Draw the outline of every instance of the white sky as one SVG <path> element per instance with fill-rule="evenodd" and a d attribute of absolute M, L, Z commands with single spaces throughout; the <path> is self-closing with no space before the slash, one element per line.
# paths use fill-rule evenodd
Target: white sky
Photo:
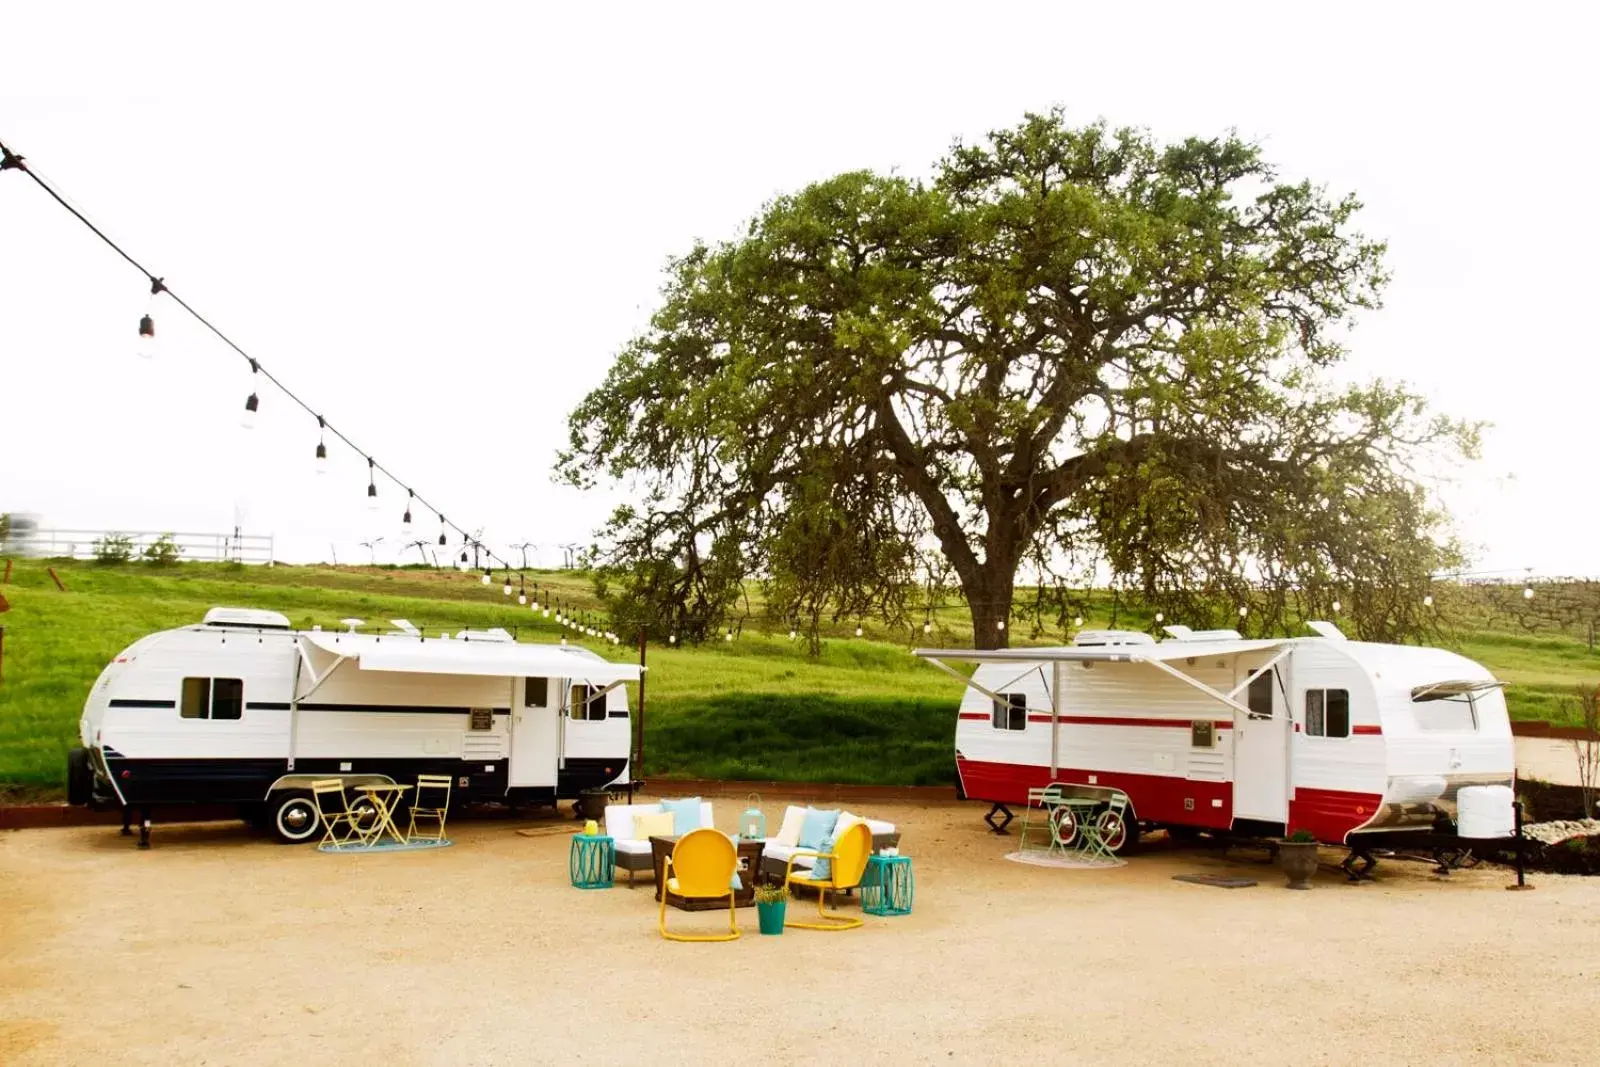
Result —
<path fill-rule="evenodd" d="M 1600 229 L 1593 206 L 1596 17 L 1588 5 L 1400 5 L 862 4 L 566 6 L 342 4 L 37 4 L 0 0 L 0 136 L 189 301 L 419 491 L 494 544 L 535 541 L 534 562 L 557 565 L 562 543 L 585 541 L 610 508 L 549 480 L 566 415 L 650 311 L 666 259 L 699 238 L 731 237 L 766 198 L 852 167 L 924 174 L 956 137 L 971 139 L 1059 102 L 1076 120 L 1146 125 L 1166 139 L 1236 129 L 1261 143 L 1287 179 L 1309 178 L 1364 198 L 1363 230 L 1391 242 L 1388 304 L 1354 331 L 1351 374 L 1403 377 L 1453 414 L 1492 420 L 1483 461 L 1463 471 L 1449 496 L 1481 567 L 1596 574 L 1595 418 L 1600 374 L 1588 330 Z M 156 305 L 163 352 L 153 364 L 134 357 L 136 325 L 148 299 L 142 279 L 20 174 L 0 178 L 0 509 L 33 511 L 52 527 L 227 530 L 241 508 L 246 532 L 276 534 L 280 559 L 365 559 L 357 542 L 377 534 L 396 544 L 404 494 L 382 482 L 383 510 L 367 512 L 365 462 L 333 444 L 334 473 L 314 476 L 315 421 L 266 388 L 256 431 L 238 429 L 249 368 L 170 305 Z M 439 532 L 419 511 L 419 535 Z"/>

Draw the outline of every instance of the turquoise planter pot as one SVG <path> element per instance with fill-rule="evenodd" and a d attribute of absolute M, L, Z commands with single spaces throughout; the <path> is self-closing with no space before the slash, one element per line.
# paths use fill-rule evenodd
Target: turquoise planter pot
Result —
<path fill-rule="evenodd" d="M 757 902 L 758 920 L 761 935 L 781 935 L 784 928 L 787 901 L 782 900 L 775 902 Z"/>

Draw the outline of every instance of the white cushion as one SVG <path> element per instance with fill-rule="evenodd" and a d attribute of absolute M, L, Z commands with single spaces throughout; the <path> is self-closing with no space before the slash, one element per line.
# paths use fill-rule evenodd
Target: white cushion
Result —
<path fill-rule="evenodd" d="M 625 839 L 618 838 L 614 842 L 615 852 L 633 855 L 649 855 L 653 851 L 649 840 Z"/>
<path fill-rule="evenodd" d="M 653 804 L 619 805 L 608 805 L 605 810 L 605 826 L 607 835 L 619 842 L 623 840 L 631 840 L 635 838 L 633 820 L 636 813 L 659 813 L 663 810 L 658 802 Z"/>
<path fill-rule="evenodd" d="M 799 846 L 786 844 L 770 837 L 763 844 L 763 860 L 770 858 L 780 863 L 787 863 L 797 850 Z M 814 857 L 807 855 L 796 858 L 795 866 L 809 868 L 814 865 Z"/>
<path fill-rule="evenodd" d="M 875 836 L 880 835 L 889 835 L 895 833 L 895 824 L 879 820 L 872 820 L 868 819 L 866 821 L 871 831 Z"/>
<path fill-rule="evenodd" d="M 865 819 L 844 810 L 840 815 L 831 838 L 836 841 L 853 825 L 864 823 Z"/>
<path fill-rule="evenodd" d="M 805 816 L 805 808 L 801 807 L 790 806 L 786 808 L 781 826 L 777 834 L 768 842 L 776 842 L 792 848 L 797 846 Z"/>
<path fill-rule="evenodd" d="M 714 827 L 714 822 L 712 802 L 703 800 L 701 806 L 701 827 Z"/>

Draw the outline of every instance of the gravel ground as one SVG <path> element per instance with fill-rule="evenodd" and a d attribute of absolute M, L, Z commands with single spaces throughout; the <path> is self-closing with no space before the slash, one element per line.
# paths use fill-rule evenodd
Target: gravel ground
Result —
<path fill-rule="evenodd" d="M 154 850 L 141 854 L 111 828 L 0 833 L 0 1064 L 409 1064 L 818 1062 L 1029 1063 L 1597 1063 L 1600 1041 L 1592 1021 L 1600 965 L 1600 880 L 1537 874 L 1535 893 L 1506 893 L 1507 871 L 1484 868 L 1435 879 L 1424 864 L 1385 860 L 1377 884 L 1352 885 L 1325 871 L 1311 894 L 1286 891 L 1277 872 L 1254 861 L 1158 847 L 1116 870 L 1050 870 L 1002 861 L 1016 840 L 985 833 L 977 804 L 876 807 L 865 813 L 899 822 L 918 877 L 915 913 L 850 932 L 758 936 L 753 908 L 739 912 L 746 937 L 732 944 L 670 944 L 658 939 L 649 888 L 580 892 L 566 885 L 566 837 L 517 835 L 512 820 L 454 823 L 455 847 L 432 852 L 341 856 L 273 845 L 234 824 L 157 827 Z M 1175 882 L 1174 873 L 1241 873 L 1261 880 L 1256 888 L 1225 890 Z M 712 930 L 720 915 L 671 913 L 670 922 Z M 739 805 L 719 803 L 718 819 L 730 830 Z"/>

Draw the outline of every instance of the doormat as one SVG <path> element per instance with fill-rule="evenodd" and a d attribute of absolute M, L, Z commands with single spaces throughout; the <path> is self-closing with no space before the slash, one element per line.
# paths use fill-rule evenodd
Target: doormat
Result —
<path fill-rule="evenodd" d="M 1236 888 L 1253 887 L 1258 884 L 1255 880 L 1246 878 L 1206 874 L 1184 874 L 1172 876 L 1175 880 L 1229 889 Z"/>

